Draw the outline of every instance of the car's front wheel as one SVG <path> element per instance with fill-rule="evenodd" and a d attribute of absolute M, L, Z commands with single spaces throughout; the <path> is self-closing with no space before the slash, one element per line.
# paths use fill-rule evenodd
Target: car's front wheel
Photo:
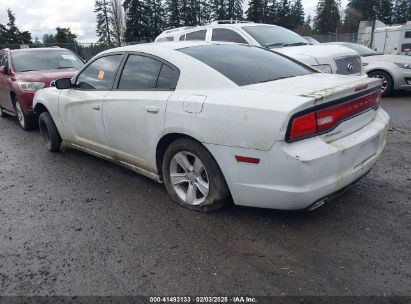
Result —
<path fill-rule="evenodd" d="M 391 94 L 393 90 L 394 84 L 393 80 L 390 75 L 386 72 L 382 71 L 373 71 L 368 74 L 368 76 L 371 78 L 377 78 L 381 80 L 382 81 L 381 88 L 381 95 L 385 97 L 391 95 Z"/>
<path fill-rule="evenodd" d="M 16 96 L 15 101 L 15 109 L 20 126 L 25 130 L 30 130 L 35 128 L 35 121 L 34 116 L 30 116 L 25 114 L 23 110 L 22 106 L 18 98 Z"/>
<path fill-rule="evenodd" d="M 177 203 L 187 208 L 199 211 L 207 212 L 222 208 L 229 193 L 225 180 L 221 171 L 212 155 L 199 143 L 193 140 L 187 138 L 183 138 L 172 143 L 166 150 L 164 155 L 162 169 L 164 182 L 167 190 L 172 199 Z"/>
<path fill-rule="evenodd" d="M 39 119 L 39 127 L 41 135 L 49 151 L 53 152 L 57 152 L 60 151 L 60 148 L 62 140 L 59 133 L 57 128 L 49 112 L 44 112 L 40 114 Z"/>

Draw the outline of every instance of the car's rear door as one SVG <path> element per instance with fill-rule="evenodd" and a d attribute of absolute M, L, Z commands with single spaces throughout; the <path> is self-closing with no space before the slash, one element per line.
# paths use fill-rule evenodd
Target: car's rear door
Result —
<path fill-rule="evenodd" d="M 116 53 L 100 57 L 89 64 L 78 76 L 75 81 L 75 87 L 67 90 L 62 90 L 59 99 L 59 108 L 62 122 L 67 134 L 67 140 L 82 147 L 104 155 L 110 156 L 111 151 L 108 145 L 103 120 L 103 99 L 112 88 L 124 54 L 120 53 Z"/>
<path fill-rule="evenodd" d="M 178 69 L 172 65 L 158 58 L 146 54 L 130 53 L 126 59 L 114 89 L 105 96 L 103 106 L 103 115 L 107 138 L 116 158 L 127 163 L 150 170 L 155 162 L 155 146 L 163 131 L 164 118 L 167 101 L 175 89 L 179 73 Z"/>

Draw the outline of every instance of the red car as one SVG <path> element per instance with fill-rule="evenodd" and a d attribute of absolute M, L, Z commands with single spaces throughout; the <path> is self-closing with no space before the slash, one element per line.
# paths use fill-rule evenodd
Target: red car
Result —
<path fill-rule="evenodd" d="M 25 131 L 36 127 L 37 123 L 33 112 L 32 103 L 35 92 L 43 88 L 47 88 L 54 80 L 62 78 L 72 78 L 84 64 L 82 59 L 69 50 L 60 48 L 36 48 L 32 49 L 23 49 L 13 50 L 5 49 L 0 51 L 0 116 L 17 116 L 20 124 Z"/>

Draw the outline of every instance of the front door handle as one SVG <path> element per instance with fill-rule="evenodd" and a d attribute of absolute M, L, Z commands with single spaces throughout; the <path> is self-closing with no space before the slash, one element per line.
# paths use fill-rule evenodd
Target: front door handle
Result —
<path fill-rule="evenodd" d="M 97 111 L 101 110 L 101 107 L 98 105 L 94 105 L 96 106 L 92 106 L 92 109 Z"/>
<path fill-rule="evenodd" d="M 146 111 L 150 113 L 158 113 L 159 111 L 159 107 L 155 106 L 151 106 L 147 105 L 146 107 Z"/>

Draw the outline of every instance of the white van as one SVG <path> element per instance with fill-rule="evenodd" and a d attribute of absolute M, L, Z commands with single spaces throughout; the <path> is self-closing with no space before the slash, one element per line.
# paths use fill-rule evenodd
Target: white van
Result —
<path fill-rule="evenodd" d="M 248 44 L 265 47 L 276 51 L 310 66 L 322 72 L 349 75 L 362 75 L 362 64 L 361 57 L 354 51 L 343 46 L 333 45 L 312 45 L 301 36 L 289 30 L 282 27 L 273 25 L 248 22 L 219 21 L 215 21 L 208 25 L 195 27 L 185 27 L 167 30 L 163 32 L 156 38 L 155 42 L 170 41 L 200 40 L 207 41 L 222 41 Z"/>

